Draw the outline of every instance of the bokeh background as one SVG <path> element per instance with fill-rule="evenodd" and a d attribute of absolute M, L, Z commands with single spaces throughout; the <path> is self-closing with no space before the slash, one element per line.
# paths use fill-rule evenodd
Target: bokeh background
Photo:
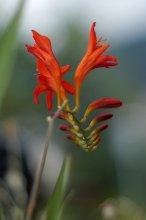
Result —
<path fill-rule="evenodd" d="M 26 169 L 23 178 L 27 176 L 27 189 L 29 194 L 34 173 L 44 141 L 47 126 L 46 118 L 50 113 L 47 111 L 45 103 L 45 95 L 40 96 L 41 106 L 36 106 L 33 101 L 32 91 L 37 83 L 35 77 L 36 70 L 34 58 L 26 52 L 24 44 L 33 44 L 31 30 L 34 29 L 50 38 L 56 55 L 61 65 L 70 64 L 72 68 L 65 77 L 73 83 L 73 75 L 76 68 L 86 50 L 90 27 L 93 21 L 96 21 L 96 32 L 98 37 L 102 37 L 108 41 L 111 46 L 108 53 L 116 56 L 119 61 L 119 65 L 113 68 L 107 69 L 99 69 L 90 73 L 83 83 L 81 91 L 81 107 L 80 116 L 91 101 L 101 97 L 112 97 L 122 100 L 124 104 L 122 108 L 114 110 L 114 116 L 109 123 L 109 128 L 102 136 L 102 141 L 98 150 L 91 154 L 87 154 L 66 139 L 64 133 L 58 130 L 59 121 L 56 121 L 45 171 L 43 177 L 41 194 L 43 201 L 50 194 L 52 190 L 60 169 L 63 159 L 67 154 L 71 154 L 72 158 L 72 167 L 70 175 L 70 183 L 69 188 L 74 190 L 73 196 L 71 200 L 71 204 L 64 214 L 64 219 L 92 219 L 99 204 L 111 197 L 117 199 L 125 196 L 142 209 L 146 208 L 146 112 L 146 25 L 146 4 L 145 0 L 124 0 L 120 1 L 112 0 L 106 0 L 102 1 L 94 0 L 86 1 L 80 0 L 70 1 L 64 0 L 60 1 L 54 0 L 26 0 L 24 3 L 19 0 L 7 0 L 0 2 L 0 122 L 0 141 L 1 157 L 0 164 L 1 178 L 8 182 L 9 186 L 16 185 L 16 178 L 14 170 L 20 171 L 20 155 L 24 161 Z M 73 107 L 75 101 L 69 96 Z M 18 182 L 19 187 L 22 188 L 20 179 Z M 8 169 L 12 171 L 12 173 L 8 173 Z M 54 111 L 56 108 L 54 100 Z"/>

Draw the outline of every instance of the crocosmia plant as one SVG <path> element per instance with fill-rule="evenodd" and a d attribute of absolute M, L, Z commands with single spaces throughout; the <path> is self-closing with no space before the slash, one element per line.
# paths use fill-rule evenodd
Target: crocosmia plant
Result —
<path fill-rule="evenodd" d="M 52 108 L 53 96 L 56 92 L 57 98 L 57 104 L 58 110 L 66 99 L 67 101 L 67 93 L 69 93 L 75 97 L 75 107 L 71 109 L 69 100 L 64 108 L 60 112 L 58 116 L 61 119 L 67 122 L 66 124 L 60 125 L 60 129 L 68 132 L 69 133 L 65 136 L 86 151 L 91 152 L 97 148 L 100 141 L 101 140 L 100 133 L 109 126 L 103 122 L 109 119 L 113 116 L 111 113 L 98 114 L 95 118 L 93 118 L 89 124 L 86 124 L 88 116 L 94 111 L 100 109 L 117 108 L 121 106 L 122 102 L 119 100 L 111 98 L 103 98 L 95 100 L 88 105 L 82 118 L 80 120 L 77 116 L 77 114 L 80 109 L 80 92 L 81 86 L 86 76 L 94 69 L 103 67 L 107 68 L 118 65 L 117 58 L 111 55 L 105 54 L 104 53 L 110 46 L 106 41 L 101 38 L 98 39 L 96 36 L 95 27 L 96 23 L 94 22 L 91 27 L 87 49 L 85 54 L 79 64 L 74 74 L 74 80 L 75 86 L 64 80 L 63 81 L 63 77 L 69 70 L 71 65 L 61 66 L 56 58 L 52 49 L 51 41 L 48 37 L 44 36 L 33 30 L 32 32 L 35 43 L 34 46 L 26 45 L 28 52 L 35 56 L 36 60 L 37 72 L 36 76 L 38 83 L 33 92 L 34 98 L 34 103 L 39 104 L 38 96 L 42 93 L 46 92 L 46 102 L 49 112 Z"/>

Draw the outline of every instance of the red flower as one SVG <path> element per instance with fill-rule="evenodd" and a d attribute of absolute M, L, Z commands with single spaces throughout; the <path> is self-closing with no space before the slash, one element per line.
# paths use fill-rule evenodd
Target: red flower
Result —
<path fill-rule="evenodd" d="M 36 104 L 39 104 L 38 97 L 41 93 L 46 92 L 47 92 L 46 100 L 48 109 L 51 110 L 52 106 L 52 99 L 54 92 L 56 92 L 58 96 L 58 108 L 61 104 L 61 100 L 65 100 L 66 98 L 66 92 L 67 92 L 74 95 L 75 91 L 72 85 L 66 81 L 61 80 L 63 76 L 70 68 L 70 66 L 68 65 L 61 67 L 58 62 L 52 50 L 51 42 L 50 39 L 45 36 L 41 35 L 35 31 L 33 29 L 33 37 L 36 43 L 32 46 L 26 45 L 28 52 L 29 52 L 34 55 L 37 59 L 37 67 L 38 71 L 37 80 L 39 84 L 35 89 L 33 93 L 34 95 L 34 100 Z"/>
<path fill-rule="evenodd" d="M 117 65 L 118 63 L 116 57 L 109 55 L 102 55 L 107 49 L 110 45 L 105 43 L 105 41 L 101 38 L 97 39 L 96 34 L 94 28 L 96 24 L 95 22 L 94 22 L 91 27 L 90 34 L 87 51 L 86 52 L 84 56 L 78 66 L 75 73 L 75 78 L 76 96 L 76 102 L 77 108 L 79 105 L 79 93 L 82 82 L 88 73 L 92 70 L 99 67 L 106 67 L 106 68 Z"/>

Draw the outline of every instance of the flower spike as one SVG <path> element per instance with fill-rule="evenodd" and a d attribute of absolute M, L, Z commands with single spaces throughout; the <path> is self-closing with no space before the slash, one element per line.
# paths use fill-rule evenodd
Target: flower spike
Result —
<path fill-rule="evenodd" d="M 111 118 L 112 118 L 113 114 L 107 113 L 97 114 L 89 123 L 87 127 L 86 120 L 91 113 L 96 110 L 100 109 L 119 108 L 123 103 L 119 100 L 111 98 L 101 98 L 89 103 L 82 117 L 82 119 L 78 119 L 77 114 L 79 107 L 80 102 L 79 97 L 80 89 L 83 81 L 89 72 L 96 68 L 104 67 L 107 68 L 118 65 L 117 58 L 111 55 L 107 54 L 104 55 L 104 53 L 110 46 L 106 41 L 101 38 L 97 38 L 95 28 L 96 23 L 94 21 L 90 30 L 88 45 L 86 52 L 78 66 L 74 74 L 75 88 L 67 81 L 63 80 L 63 76 L 67 73 L 70 68 L 70 65 L 60 66 L 58 61 L 53 52 L 51 42 L 49 38 L 45 36 L 38 33 L 37 31 L 33 30 L 33 38 L 35 42 L 33 46 L 26 45 L 28 52 L 35 56 L 36 60 L 37 72 L 36 77 L 38 84 L 33 91 L 34 101 L 39 106 L 39 97 L 42 93 L 46 93 L 46 102 L 49 112 L 52 108 L 53 102 L 53 97 L 56 93 L 58 102 L 57 107 L 59 108 L 63 101 L 67 99 L 67 93 L 75 96 L 75 106 L 72 111 L 69 104 L 60 110 L 52 113 L 52 117 L 56 115 L 56 117 L 62 120 L 64 124 L 59 125 L 60 130 L 67 132 L 66 138 L 74 142 L 78 146 L 82 149 L 87 152 L 93 152 L 98 146 L 101 139 L 101 132 L 108 128 L 108 124 L 104 124 L 103 122 Z"/>

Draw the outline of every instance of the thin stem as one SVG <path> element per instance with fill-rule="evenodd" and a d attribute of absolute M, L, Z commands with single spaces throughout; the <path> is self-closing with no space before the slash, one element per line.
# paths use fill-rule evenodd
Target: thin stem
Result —
<path fill-rule="evenodd" d="M 43 173 L 45 163 L 48 149 L 50 141 L 52 134 L 53 127 L 54 123 L 54 121 L 58 116 L 59 114 L 66 105 L 68 101 L 66 100 L 65 100 L 62 105 L 55 114 L 51 119 L 51 117 L 47 117 L 48 125 L 48 130 L 47 132 L 45 146 L 43 151 L 42 154 L 41 158 L 40 163 L 37 169 L 35 178 L 31 193 L 30 198 L 26 212 L 24 219 L 25 220 L 31 220 L 33 216 L 36 205 L 36 202 L 38 194 L 40 184 L 42 175 Z"/>

